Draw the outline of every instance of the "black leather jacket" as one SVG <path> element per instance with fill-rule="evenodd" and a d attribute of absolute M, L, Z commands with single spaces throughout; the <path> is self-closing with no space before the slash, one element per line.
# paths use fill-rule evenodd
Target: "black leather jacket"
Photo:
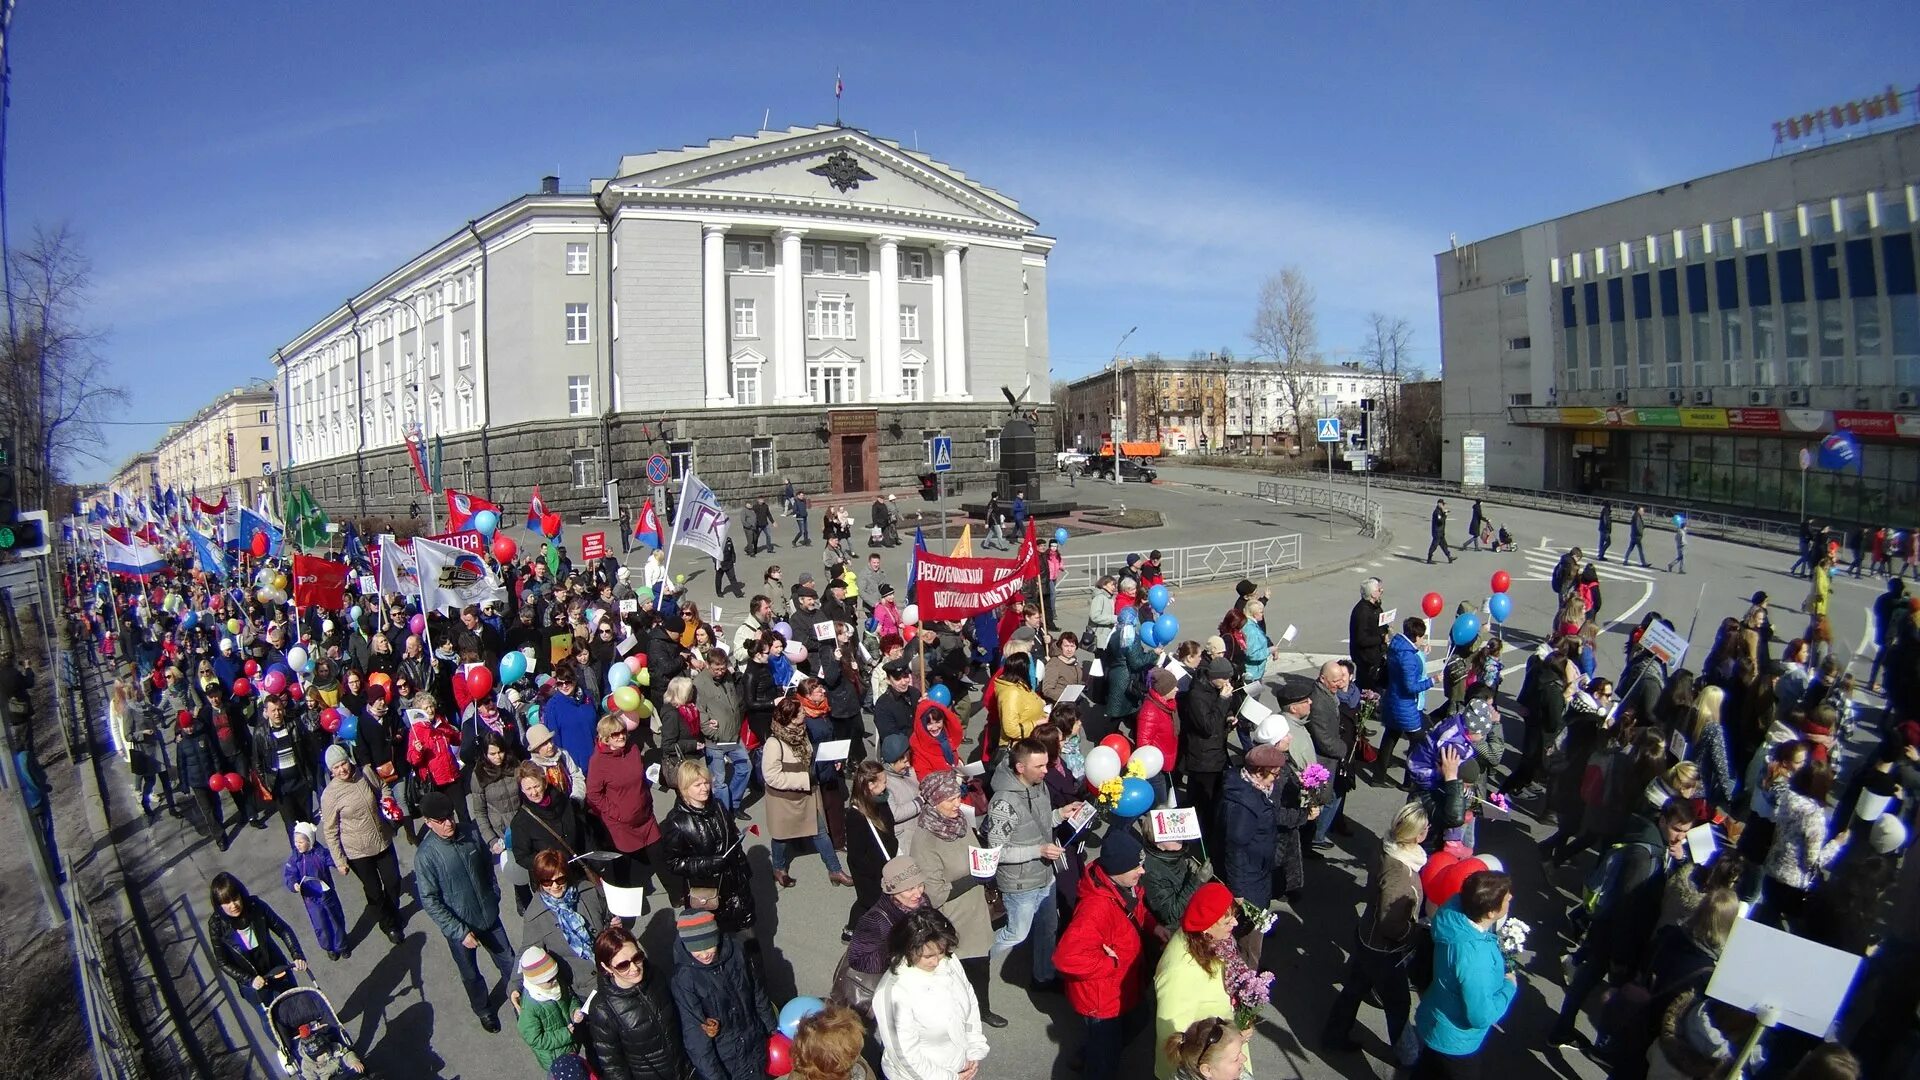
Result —
<path fill-rule="evenodd" d="M 666 975 L 643 958 L 644 976 L 638 987 L 618 988 L 604 972 L 600 973 L 586 1022 L 590 1056 L 601 1080 L 683 1080 L 693 1075 L 682 1053 L 681 1034 Z"/>
<path fill-rule="evenodd" d="M 206 931 L 215 959 L 222 971 L 238 982 L 246 984 L 256 977 L 269 977 L 279 970 L 290 968 L 292 961 L 305 959 L 296 935 L 282 918 L 260 899 L 249 896 L 246 900 L 240 918 L 234 919 L 217 909 L 208 918 Z M 242 930 L 251 930 L 256 946 L 247 949 L 237 933 Z"/>
<path fill-rule="evenodd" d="M 753 926 L 755 911 L 748 879 L 748 867 L 735 821 L 715 799 L 696 810 L 681 802 L 660 822 L 669 872 L 686 880 L 690 886 L 718 888 L 721 906 L 715 915 L 723 930 L 731 932 Z"/>

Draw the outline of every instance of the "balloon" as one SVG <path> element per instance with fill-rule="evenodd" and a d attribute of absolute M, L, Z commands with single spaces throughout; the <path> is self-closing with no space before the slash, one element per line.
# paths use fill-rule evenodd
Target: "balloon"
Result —
<path fill-rule="evenodd" d="M 626 664 L 631 672 L 636 674 L 648 666 L 647 654 L 643 652 L 636 652 L 625 659 Z"/>
<path fill-rule="evenodd" d="M 917 604 L 910 603 L 901 609 L 901 622 L 903 626 L 917 626 L 920 620 Z"/>
<path fill-rule="evenodd" d="M 809 652 L 804 642 L 792 641 L 786 645 L 783 654 L 790 662 L 797 666 L 808 660 Z"/>
<path fill-rule="evenodd" d="M 287 575 L 283 573 L 276 573 L 272 580 L 272 587 L 276 590 L 284 590 L 288 588 L 289 584 L 289 580 Z"/>
<path fill-rule="evenodd" d="M 632 685 L 639 687 L 649 687 L 651 683 L 651 675 L 649 670 L 643 668 L 639 673 L 634 676 L 634 681 Z"/>
<path fill-rule="evenodd" d="M 269 544 L 268 538 L 264 532 L 255 532 L 250 543 L 251 554 L 256 558 L 265 556 L 268 550 Z"/>
<path fill-rule="evenodd" d="M 638 722 L 636 717 L 628 714 L 622 713 L 621 720 L 626 730 L 630 732 L 637 730 L 638 726 Z"/>
<path fill-rule="evenodd" d="M 1158 637 L 1157 625 L 1153 622 L 1143 622 L 1139 627 L 1138 634 L 1140 642 L 1147 647 L 1151 648 L 1162 644 Z"/>
<path fill-rule="evenodd" d="M 358 716 L 342 708 L 339 712 L 340 719 L 337 728 L 336 734 L 340 740 L 351 742 L 357 740 L 357 732 Z"/>
<path fill-rule="evenodd" d="M 1147 595 L 1149 604 L 1156 613 L 1163 612 L 1171 600 L 1170 590 L 1163 584 L 1157 584 L 1149 588 Z"/>
<path fill-rule="evenodd" d="M 616 708 L 621 711 L 633 711 L 638 709 L 641 701 L 641 696 L 638 690 L 629 685 L 615 690 L 611 695 Z"/>
<path fill-rule="evenodd" d="M 295 646 L 286 653 L 287 662 L 290 669 L 294 671 L 305 671 L 308 667 L 310 657 L 307 650 L 299 646 Z"/>
<path fill-rule="evenodd" d="M 489 510 L 482 510 L 473 516 L 471 523 L 473 530 L 490 539 L 494 536 L 499 524 L 499 517 L 496 512 Z"/>
<path fill-rule="evenodd" d="M 675 575 L 674 579 L 675 585 L 684 585 L 686 582 L 686 575 L 683 573 Z"/>
<path fill-rule="evenodd" d="M 331 734 L 339 732 L 341 725 L 339 711 L 331 708 L 322 711 L 319 718 L 320 725 L 323 730 Z"/>
<path fill-rule="evenodd" d="M 1139 612 L 1134 608 L 1130 606 L 1117 611 L 1116 621 L 1119 626 L 1139 625 L 1140 620 Z"/>
<path fill-rule="evenodd" d="M 607 683 L 610 689 L 616 690 L 630 685 L 633 679 L 633 671 L 624 665 L 616 664 L 609 667 L 607 678 Z"/>
<path fill-rule="evenodd" d="M 225 790 L 232 792 L 239 792 L 244 790 L 246 782 L 245 777 L 235 771 L 224 774 L 225 780 Z"/>
<path fill-rule="evenodd" d="M 524 677 L 527 671 L 527 660 L 525 654 L 516 650 L 502 655 L 499 666 L 500 682 L 504 685 L 511 685 Z"/>
<path fill-rule="evenodd" d="M 1495 622 L 1505 623 L 1511 615 L 1512 602 L 1509 594 L 1502 592 L 1497 592 L 1490 597 L 1488 603 L 1489 613 Z"/>
<path fill-rule="evenodd" d="M 1154 622 L 1157 638 L 1162 645 L 1173 645 L 1177 639 L 1179 628 L 1179 620 L 1171 614 L 1161 614 Z"/>
<path fill-rule="evenodd" d="M 790 1039 L 794 1037 L 801 1020 L 825 1009 L 825 1004 L 820 998 L 809 996 L 798 996 L 788 1001 L 780 1010 L 777 1024 L 779 1031 Z"/>
<path fill-rule="evenodd" d="M 468 695 L 471 700 L 484 700 L 494 688 L 494 678 L 492 672 L 483 666 L 475 666 L 468 669 L 465 676 Z"/>
<path fill-rule="evenodd" d="M 927 699 L 943 707 L 950 708 L 952 704 L 952 694 L 950 688 L 943 683 L 936 683 L 927 689 L 926 694 Z"/>
<path fill-rule="evenodd" d="M 249 658 L 243 665 L 244 674 L 249 677 L 254 677 L 258 675 L 260 671 L 260 667 L 257 661 Z"/>
<path fill-rule="evenodd" d="M 252 686 L 247 678 L 242 677 L 235 680 L 231 688 L 232 695 L 236 698 L 245 698 L 251 696 Z"/>
<path fill-rule="evenodd" d="M 1123 819 L 1136 818 L 1151 808 L 1154 800 L 1153 788 L 1146 780 L 1128 776 L 1122 782 L 1122 792 L 1112 811 L 1115 817 Z"/>
<path fill-rule="evenodd" d="M 424 633 L 426 626 L 426 621 L 423 614 L 414 614 L 409 621 L 409 627 L 410 633 L 417 636 Z"/>
<path fill-rule="evenodd" d="M 609 693 L 601 699 L 600 708 L 603 713 L 611 714 L 618 711 L 616 703 L 612 693 Z"/>
<path fill-rule="evenodd" d="M 1137 748 L 1131 758 L 1130 765 L 1139 765 L 1143 773 L 1143 778 L 1150 779 L 1164 771 L 1164 753 L 1157 747 L 1148 745 Z"/>
<path fill-rule="evenodd" d="M 1676 528 L 1683 526 L 1685 522 L 1684 516 L 1679 514 L 1674 514 L 1671 519 L 1673 524 Z"/>
<path fill-rule="evenodd" d="M 496 533 L 491 541 L 491 550 L 495 559 L 502 563 L 511 562 L 517 554 L 517 544 L 508 536 Z"/>
<path fill-rule="evenodd" d="M 238 618 L 230 618 L 227 623 L 227 629 L 230 634 L 237 635 L 242 631 L 242 624 Z"/>
<path fill-rule="evenodd" d="M 1118 754 L 1110 747 L 1103 744 L 1087 750 L 1084 761 L 1084 776 L 1089 785 L 1096 788 L 1120 776 L 1122 765 Z"/>
<path fill-rule="evenodd" d="M 1108 736 L 1101 740 L 1100 745 L 1112 749 L 1123 767 L 1128 763 L 1133 749 L 1132 745 L 1124 735 L 1116 733 Z"/>
<path fill-rule="evenodd" d="M 181 625 L 182 629 L 187 630 L 193 629 L 197 622 L 197 615 L 189 610 L 181 619 Z"/>
<path fill-rule="evenodd" d="M 226 791 L 226 774 L 215 773 L 208 777 L 207 785 L 212 792 L 218 793 Z"/>
<path fill-rule="evenodd" d="M 1477 639 L 1480 629 L 1479 617 L 1472 612 L 1465 612 L 1455 616 L 1450 633 L 1450 640 L 1456 647 L 1465 647 L 1470 645 Z"/>
<path fill-rule="evenodd" d="M 1444 607 L 1444 598 L 1437 592 L 1430 592 L 1422 599 L 1422 610 L 1428 618 L 1437 618 L 1440 614 Z"/>
<path fill-rule="evenodd" d="M 276 593 L 271 588 L 261 587 L 255 591 L 255 596 L 258 601 L 263 604 L 271 604 L 276 602 L 274 598 Z"/>
<path fill-rule="evenodd" d="M 783 1077 L 789 1074 L 793 1066 L 791 1054 L 791 1040 L 783 1033 L 777 1031 L 768 1038 L 766 1073 L 772 1077 Z"/>
<path fill-rule="evenodd" d="M 278 671 L 270 671 L 260 679 L 260 686 L 267 695 L 277 695 L 283 693 L 287 687 L 287 678 Z"/>
<path fill-rule="evenodd" d="M 548 538 L 556 538 L 562 530 L 563 520 L 559 513 L 548 513 L 541 518 L 541 530 Z"/>
<path fill-rule="evenodd" d="M 349 610 L 349 620 L 357 627 L 362 617 L 363 611 L 362 607 L 358 605 L 354 605 Z"/>
<path fill-rule="evenodd" d="M 1054 541 L 1057 545 L 1064 544 L 1068 541 L 1069 537 L 1068 530 L 1064 527 L 1057 527 L 1054 533 Z"/>
<path fill-rule="evenodd" d="M 1498 570 L 1492 575 L 1491 582 L 1492 591 L 1497 594 L 1508 592 L 1511 582 L 1510 574 L 1504 570 Z"/>
<path fill-rule="evenodd" d="M 784 639 L 792 641 L 792 629 L 789 623 L 784 621 L 778 621 L 773 625 L 772 629 Z"/>
<path fill-rule="evenodd" d="M 390 688 L 391 684 L 391 677 L 388 673 L 382 672 L 375 672 L 367 676 L 367 681 L 370 686 L 376 686 L 384 688 Z"/>

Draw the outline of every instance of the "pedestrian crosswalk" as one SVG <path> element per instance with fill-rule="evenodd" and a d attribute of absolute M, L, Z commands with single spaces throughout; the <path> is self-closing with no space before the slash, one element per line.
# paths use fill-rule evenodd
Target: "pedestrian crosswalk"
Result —
<path fill-rule="evenodd" d="M 1643 569 L 1638 564 L 1624 565 L 1617 561 L 1601 562 L 1594 558 L 1591 550 L 1583 549 L 1585 560 L 1594 561 L 1603 586 L 1612 581 L 1653 582 L 1663 575 L 1658 565 L 1650 569 Z M 1522 552 L 1526 565 L 1526 572 L 1513 575 L 1517 580 L 1533 582 L 1550 582 L 1554 568 L 1561 557 L 1569 548 L 1565 546 L 1551 546 Z"/>

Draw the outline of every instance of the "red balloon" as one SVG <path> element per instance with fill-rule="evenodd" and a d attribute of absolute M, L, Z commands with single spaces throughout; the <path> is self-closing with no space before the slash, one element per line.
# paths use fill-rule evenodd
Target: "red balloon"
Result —
<path fill-rule="evenodd" d="M 554 513 L 547 513 L 541 519 L 541 531 L 550 539 L 558 536 L 563 526 L 563 520 L 560 514 Z"/>
<path fill-rule="evenodd" d="M 207 783 L 210 790 L 216 793 L 219 793 L 228 790 L 226 784 L 226 774 L 215 773 L 209 777 Z"/>
<path fill-rule="evenodd" d="M 1492 576 L 1491 583 L 1492 591 L 1496 593 L 1505 593 L 1509 590 L 1511 582 L 1509 573 L 1504 570 L 1497 570 Z"/>
<path fill-rule="evenodd" d="M 1435 618 L 1439 617 L 1444 607 L 1444 598 L 1437 592 L 1430 592 L 1422 599 L 1422 610 L 1428 618 Z"/>
<path fill-rule="evenodd" d="M 224 773 L 225 783 L 225 789 L 230 792 L 240 792 L 244 790 L 246 781 L 242 775 L 236 772 Z"/>
<path fill-rule="evenodd" d="M 242 677 L 235 680 L 231 689 L 232 695 L 236 698 L 246 698 L 252 695 L 253 686 L 247 678 Z"/>
<path fill-rule="evenodd" d="M 492 689 L 494 684 L 492 673 L 484 666 L 476 666 L 469 669 L 466 675 L 466 686 L 469 698 L 475 700 L 484 699 Z"/>
<path fill-rule="evenodd" d="M 783 1033 L 775 1031 L 769 1038 L 767 1048 L 767 1061 L 766 1072 L 773 1077 L 781 1077 L 789 1074 L 793 1068 L 791 1040 Z"/>
<path fill-rule="evenodd" d="M 627 657 L 629 669 L 636 675 L 648 666 L 648 655 L 643 652 L 637 652 Z"/>
<path fill-rule="evenodd" d="M 244 672 L 246 676 L 253 677 L 259 675 L 259 665 L 257 661 L 250 659 L 244 663 Z"/>
<path fill-rule="evenodd" d="M 339 713 L 335 710 L 330 708 L 322 711 L 320 715 L 320 725 L 327 733 L 332 734 L 337 732 L 340 726 L 341 720 Z"/>
<path fill-rule="evenodd" d="M 267 553 L 269 546 L 268 538 L 264 532 L 255 532 L 250 544 L 251 554 L 255 557 L 264 557 Z"/>
<path fill-rule="evenodd" d="M 1100 745 L 1110 747 L 1119 757 L 1122 767 L 1126 766 L 1133 749 L 1126 737 L 1117 733 L 1108 736 L 1101 741 Z"/>
<path fill-rule="evenodd" d="M 491 542 L 491 550 L 496 560 L 502 563 L 512 562 L 517 553 L 517 545 L 512 539 L 503 533 L 497 532 Z"/>

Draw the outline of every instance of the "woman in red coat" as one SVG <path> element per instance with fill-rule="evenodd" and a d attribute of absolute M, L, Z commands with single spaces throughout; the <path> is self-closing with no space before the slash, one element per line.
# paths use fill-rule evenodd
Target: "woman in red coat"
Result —
<path fill-rule="evenodd" d="M 1150 969 L 1145 957 L 1145 936 L 1160 930 L 1147 908 L 1140 884 L 1145 872 L 1143 846 L 1127 826 L 1117 824 L 1106 834 L 1098 862 L 1085 870 L 1071 922 L 1057 944 L 1053 959 L 1070 1006 L 1085 1019 L 1087 1033 L 1081 1075 L 1089 1077 L 1117 1077 L 1120 1051 L 1137 1028 L 1145 981 Z"/>
<path fill-rule="evenodd" d="M 406 714 L 409 726 L 407 760 L 413 767 L 416 776 L 438 789 L 448 789 L 459 780 L 460 766 L 456 753 L 461 740 L 458 729 L 438 713 L 432 694 L 424 693 L 416 694 Z"/>
<path fill-rule="evenodd" d="M 1157 804 L 1163 801 L 1167 793 L 1167 777 L 1174 773 L 1177 750 L 1177 730 L 1174 718 L 1176 711 L 1177 680 L 1172 671 L 1165 668 L 1155 668 L 1149 674 L 1149 689 L 1138 711 L 1135 722 L 1135 745 L 1139 747 L 1152 746 L 1160 750 L 1163 757 L 1163 769 L 1149 781 L 1154 788 Z"/>
<path fill-rule="evenodd" d="M 624 721 L 617 715 L 602 716 L 596 727 L 597 744 L 587 766 L 587 806 L 605 828 L 613 848 L 624 857 L 608 866 L 604 876 L 617 888 L 638 888 L 645 885 L 647 873 L 653 863 L 652 850 L 662 835 L 654 814 L 651 788 L 643 755 L 634 745 Z"/>
<path fill-rule="evenodd" d="M 909 737 L 911 764 L 916 778 L 923 778 L 937 772 L 952 770 L 957 772 L 962 765 L 964 724 L 952 710 L 924 697 L 918 704 L 914 722 Z"/>

